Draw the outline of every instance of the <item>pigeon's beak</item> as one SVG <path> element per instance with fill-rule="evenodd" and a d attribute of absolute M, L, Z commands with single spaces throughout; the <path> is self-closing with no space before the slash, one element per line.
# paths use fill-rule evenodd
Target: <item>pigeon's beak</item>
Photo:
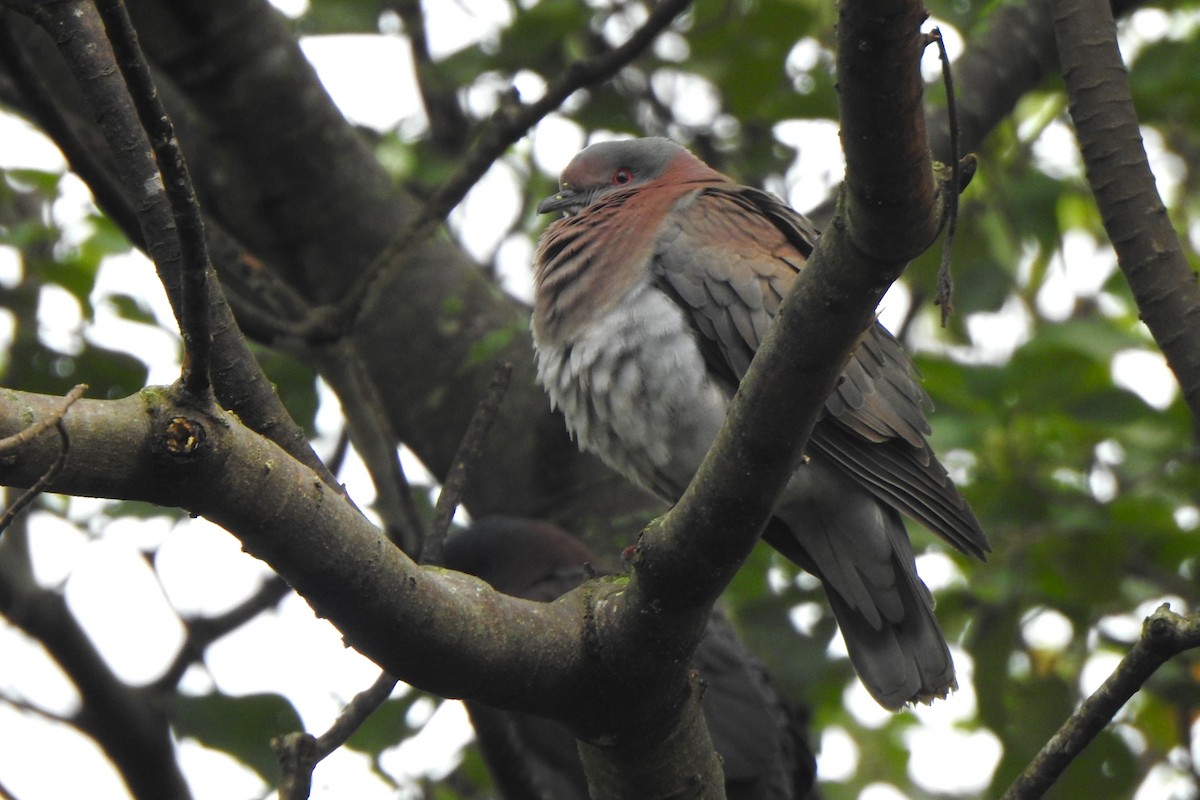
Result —
<path fill-rule="evenodd" d="M 537 207 L 537 213 L 542 214 L 560 211 L 569 216 L 576 214 L 586 205 L 586 194 L 565 186 L 555 194 L 541 201 Z"/>

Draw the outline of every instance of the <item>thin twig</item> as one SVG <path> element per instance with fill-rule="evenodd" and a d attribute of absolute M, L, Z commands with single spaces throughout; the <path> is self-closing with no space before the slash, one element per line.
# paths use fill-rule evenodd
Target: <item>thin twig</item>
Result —
<path fill-rule="evenodd" d="M 444 541 L 449 531 L 450 523 L 471 477 L 471 473 L 480 457 L 482 445 L 498 414 L 499 408 L 510 383 L 513 366 L 511 362 L 504 362 L 496 365 L 483 398 L 479 403 L 464 435 L 439 494 L 430 534 L 422 543 L 421 562 L 436 564 L 441 562 Z"/>
<path fill-rule="evenodd" d="M 346 742 L 368 717 L 385 702 L 398 682 L 397 678 L 382 671 L 373 684 L 358 694 L 347 704 L 329 729 L 316 740 L 316 756 L 318 761 L 324 758 Z"/>
<path fill-rule="evenodd" d="M 399 255 L 430 233 L 449 213 L 501 155 L 533 126 L 548 114 L 557 110 L 570 95 L 582 88 L 607 80 L 643 52 L 668 25 L 691 4 L 692 0 L 663 0 L 656 5 L 644 24 L 625 42 L 608 52 L 569 64 L 559 77 L 550 83 L 542 97 L 528 105 L 504 106 L 494 115 L 456 173 L 428 198 L 421 213 L 390 242 L 338 303 L 332 314 L 315 316 L 311 335 L 319 340 L 337 337 L 341 331 L 349 328 L 361 313 L 371 289 Z"/>
<path fill-rule="evenodd" d="M 37 422 L 14 435 L 0 441 L 0 453 L 9 451 L 31 440 L 46 430 L 52 425 L 57 428 L 61 442 L 61 448 L 58 456 L 44 474 L 0 515 L 0 535 L 8 527 L 19 513 L 50 487 L 54 480 L 65 466 L 70 448 L 70 438 L 63 419 L 68 410 L 82 395 L 87 388 L 85 384 L 78 384 L 65 397 L 62 405 L 46 419 Z"/>
<path fill-rule="evenodd" d="M 457 154 L 465 145 L 472 131 L 471 122 L 458 103 L 458 89 L 437 66 L 430 53 L 423 9 L 419 0 L 398 0 L 387 5 L 402 19 L 404 29 L 408 36 L 417 85 L 429 123 L 430 139 L 441 152 Z"/>
<path fill-rule="evenodd" d="M 1169 604 L 1164 604 L 1144 621 L 1142 635 L 1108 678 L 1078 709 L 1051 738 L 1003 796 L 1002 800 L 1033 800 L 1042 796 L 1094 737 L 1109 724 L 1117 712 L 1145 683 L 1162 664 L 1181 652 L 1200 647 L 1200 615 L 1181 616 L 1170 611 Z"/>
<path fill-rule="evenodd" d="M 307 800 L 311 789 L 312 771 L 319 762 L 345 743 L 362 724 L 390 695 L 398 679 L 382 671 L 373 684 L 358 694 L 348 703 L 328 730 L 318 738 L 307 732 L 293 732 L 272 739 L 271 744 L 281 768 L 281 780 L 278 789 L 279 800 Z"/>
<path fill-rule="evenodd" d="M 209 298 L 207 282 L 211 270 L 199 204 L 170 119 L 159 97 L 122 0 L 97 0 L 96 4 L 120 69 L 124 77 L 138 115 L 152 146 L 179 240 L 182 260 L 182 312 L 180 316 L 181 331 L 187 352 L 183 367 L 182 382 L 188 391 L 198 397 L 206 397 L 211 391 L 209 376 L 212 349 Z"/>
<path fill-rule="evenodd" d="M 63 404 L 54 412 L 44 419 L 36 421 L 24 429 L 10 436 L 0 439 L 0 455 L 16 449 L 35 438 L 59 422 L 70 408 L 82 395 L 87 388 L 87 384 L 79 384 L 74 387 L 65 395 Z"/>
<path fill-rule="evenodd" d="M 340 340 L 332 345 L 314 350 L 320 372 L 334 389 L 343 408 L 351 440 L 366 466 L 376 488 L 375 506 L 382 519 L 389 538 L 407 554 L 416 555 L 425 536 L 424 522 L 415 502 L 410 484 L 399 458 L 396 445 L 398 438 L 393 429 L 381 391 L 369 373 L 359 352 L 349 340 Z"/>
<path fill-rule="evenodd" d="M 198 617 L 184 620 L 186 635 L 184 643 L 172 664 L 154 684 L 155 689 L 162 692 L 173 691 L 189 666 L 201 660 L 209 645 L 240 627 L 266 610 L 274 607 L 291 592 L 291 588 L 283 578 L 276 575 L 269 578 L 250 596 L 228 611 L 212 617 Z"/>
<path fill-rule="evenodd" d="M 27 700 L 3 694 L 0 697 L 0 702 L 9 705 L 14 709 L 59 724 L 67 726 L 82 733 L 84 729 L 80 726 L 78 716 L 59 714 L 37 705 Z"/>
<path fill-rule="evenodd" d="M 13 519 L 39 495 L 47 490 L 65 465 L 70 446 L 69 436 L 64 424 L 60 420 L 55 424 L 62 441 L 62 446 L 58 457 L 48 470 L 39 479 L 34 485 L 27 490 L 0 515 L 0 534 L 11 524 Z"/>

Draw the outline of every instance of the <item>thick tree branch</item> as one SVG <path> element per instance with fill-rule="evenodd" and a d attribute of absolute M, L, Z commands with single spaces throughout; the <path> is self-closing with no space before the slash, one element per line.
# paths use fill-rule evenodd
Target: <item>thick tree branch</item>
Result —
<path fill-rule="evenodd" d="M 67 419 L 75 455 L 60 474 L 56 489 L 71 494 L 142 500 L 203 515 L 240 537 L 246 550 L 274 567 L 322 615 L 334 622 L 352 645 L 392 673 L 421 688 L 446 697 L 469 696 L 492 705 L 560 718 L 579 711 L 582 613 L 578 603 L 540 604 L 499 595 L 480 580 L 435 568 L 418 567 L 353 508 L 284 451 L 217 409 L 210 414 L 177 403 L 169 390 L 147 389 L 137 396 L 115 401 L 79 401 Z M 29 485 L 57 455 L 55 444 L 43 436 L 28 443 L 17 463 L 0 465 L 0 484 Z M 0 435 L 19 429 L 23 418 L 48 412 L 61 399 L 11 391 L 0 405 Z"/>
<path fill-rule="evenodd" d="M 0 9 L 0 34 L 6 43 L 0 49 L 0 58 L 19 92 L 19 100 L 8 99 L 14 109 L 20 109 L 41 127 L 64 153 L 72 170 L 87 183 L 99 207 L 114 221 L 134 246 L 146 251 L 137 211 L 118 180 L 115 162 L 104 141 L 102 134 L 60 95 L 65 79 L 54 81 L 55 67 L 63 68 L 56 52 L 47 52 L 38 33 L 29 27 L 32 23 Z M 244 250 L 211 216 L 206 216 L 204 226 L 213 265 L 221 278 L 223 288 L 244 332 L 267 342 L 289 328 L 281 319 L 303 318 L 309 307 L 299 293 Z M 267 402 L 241 408 L 241 417 L 252 425 L 269 414 L 257 408 Z M 283 431 L 267 422 L 267 427 L 255 427 L 280 441 Z M 306 443 L 301 430 L 293 454 L 301 458 Z M 171 95 L 170 83 L 159 88 Z M 220 340 L 214 342 L 220 352 Z"/>
<path fill-rule="evenodd" d="M 154 262 L 177 318 L 183 320 L 181 274 L 182 252 L 168 198 L 158 174 L 157 163 L 126 88 L 96 10 L 90 2 L 70 1 L 30 3 L 30 16 L 53 37 L 97 124 L 108 151 L 104 158 L 96 157 L 80 137 L 71 136 L 68 154 L 80 156 L 86 174 L 102 174 L 100 163 L 112 159 L 124 197 L 137 222 L 133 238 L 141 243 Z M 211 376 L 219 400 L 250 426 L 282 443 L 294 456 L 320 473 L 330 486 L 339 486 L 310 448 L 302 429 L 292 420 L 247 347 L 217 281 L 207 281 L 208 301 L 198 305 L 210 309 L 215 366 Z M 26 85 L 58 129 L 72 130 L 55 99 L 41 96 L 43 85 Z M 35 41 L 28 47 L 38 55 L 37 43 L 44 41 L 34 30 L 19 32 Z M 48 64 L 44 70 L 52 75 L 61 71 L 61 64 Z M 5 18 L 15 34 L 17 20 Z"/>
<path fill-rule="evenodd" d="M 1085 163 L 1088 180 L 1097 201 L 1106 230 L 1116 250 L 1119 265 L 1132 290 L 1139 312 L 1176 376 L 1194 420 L 1200 422 L 1200 285 L 1186 258 L 1160 197 L 1146 156 L 1129 87 L 1127 73 L 1118 48 L 1111 8 L 1106 0 L 1055 0 L 1055 29 L 1071 114 Z"/>
<path fill-rule="evenodd" d="M 240 538 L 246 551 L 266 561 L 343 633 L 347 641 L 390 672 L 417 686 L 444 697 L 466 697 L 497 707 L 561 719 L 578 731 L 623 730 L 630 734 L 604 755 L 612 776 L 647 748 L 665 760 L 682 744 L 688 754 L 707 754 L 707 758 L 675 760 L 672 772 L 641 772 L 645 780 L 674 785 L 696 781 L 696 763 L 705 764 L 703 786 L 722 787 L 721 772 L 698 709 L 699 685 L 678 661 L 647 670 L 648 658 L 625 661 L 625 649 L 612 647 L 625 637 L 599 609 L 620 583 L 590 583 L 556 603 L 544 604 L 502 596 L 477 579 L 441 569 L 416 566 L 349 505 L 276 446 L 217 409 L 208 412 L 181 405 L 170 390 L 150 389 L 121 401 L 78 401 L 67 421 L 79 455 L 61 473 L 57 488 L 66 493 L 139 499 L 165 506 L 180 506 L 221 524 Z M 0 482 L 17 486 L 30 482 L 55 453 L 41 436 L 27 443 L 17 463 L 0 465 Z M 0 435 L 19 428 L 21 420 L 48 411 L 59 399 L 11 392 L 0 405 Z M 600 796 L 641 797 L 646 784 L 621 778 L 622 794 Z M 682 728 L 672 724 L 680 711 L 690 723 Z"/>
<path fill-rule="evenodd" d="M 876 303 L 909 260 L 930 244 L 939 226 L 936 188 L 925 142 L 918 65 L 923 39 L 918 29 L 924 15 L 919 4 L 893 0 L 885 4 L 873 3 L 870 13 L 853 3 L 843 3 L 839 27 L 839 84 L 842 97 L 843 138 L 854 143 L 847 146 L 847 180 L 841 208 L 785 300 L 733 402 L 726 424 L 687 493 L 650 535 L 644 536 L 634 560 L 638 585 L 654 605 L 711 600 L 748 553 L 782 489 L 798 465 L 809 431 L 859 337 L 874 318 Z"/>

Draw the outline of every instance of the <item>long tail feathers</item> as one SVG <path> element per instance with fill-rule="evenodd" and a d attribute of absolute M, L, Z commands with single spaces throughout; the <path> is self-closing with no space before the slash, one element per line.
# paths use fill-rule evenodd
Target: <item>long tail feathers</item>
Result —
<path fill-rule="evenodd" d="M 800 469 L 763 538 L 781 553 L 821 579 L 856 672 L 867 689 L 882 706 L 895 710 L 910 702 L 928 702 L 956 688 L 952 658 L 934 613 L 934 600 L 916 572 L 914 554 L 899 513 L 839 471 L 815 460 Z"/>

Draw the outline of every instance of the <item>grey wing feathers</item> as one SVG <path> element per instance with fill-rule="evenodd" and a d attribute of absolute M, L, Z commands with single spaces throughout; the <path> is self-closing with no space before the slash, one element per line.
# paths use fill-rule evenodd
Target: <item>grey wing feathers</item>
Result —
<path fill-rule="evenodd" d="M 701 335 L 700 344 L 708 352 L 710 365 L 735 385 L 745 373 L 781 301 L 811 246 L 802 251 L 781 240 L 780 232 L 755 202 L 770 195 L 742 187 L 709 187 L 686 199 L 667 220 L 660 234 L 653 267 L 661 286 L 686 309 Z M 791 212 L 797 218 L 796 227 L 807 221 Z"/>
<path fill-rule="evenodd" d="M 710 187 L 697 192 L 668 216 L 653 261 L 657 280 L 691 316 L 711 367 L 729 380 L 730 392 L 742 378 L 781 301 L 812 248 L 817 233 L 806 219 L 767 193 L 741 187 Z M 926 443 L 930 428 L 924 412 L 933 406 L 906 351 L 888 331 L 876 323 L 864 335 L 825 406 L 825 415 L 814 431 L 810 444 L 891 506 L 921 522 L 960 550 L 982 558 L 990 548 L 975 517 Z"/>
<path fill-rule="evenodd" d="M 880 499 L 926 526 L 962 552 L 984 559 L 990 548 L 978 521 L 927 446 L 919 450 L 899 441 L 876 444 L 866 441 L 835 421 L 828 420 L 816 427 L 809 442 L 813 450 L 823 455 L 865 486 Z"/>
<path fill-rule="evenodd" d="M 839 385 L 826 402 L 827 417 L 815 429 L 810 443 L 814 451 L 823 453 L 886 502 L 931 529 L 959 550 L 983 559 L 990 548 L 977 520 L 924 439 L 931 432 L 923 410 L 933 407 L 906 352 L 890 333 L 876 323 L 853 354 Z"/>
<path fill-rule="evenodd" d="M 882 326 L 875 324 L 866 334 L 852 356 L 837 387 L 826 402 L 826 411 L 860 435 L 873 442 L 880 442 L 899 437 L 917 449 L 925 447 L 925 437 L 931 431 L 923 412 L 932 408 L 932 403 L 918 381 L 918 376 L 907 354 L 896 340 Z"/>

